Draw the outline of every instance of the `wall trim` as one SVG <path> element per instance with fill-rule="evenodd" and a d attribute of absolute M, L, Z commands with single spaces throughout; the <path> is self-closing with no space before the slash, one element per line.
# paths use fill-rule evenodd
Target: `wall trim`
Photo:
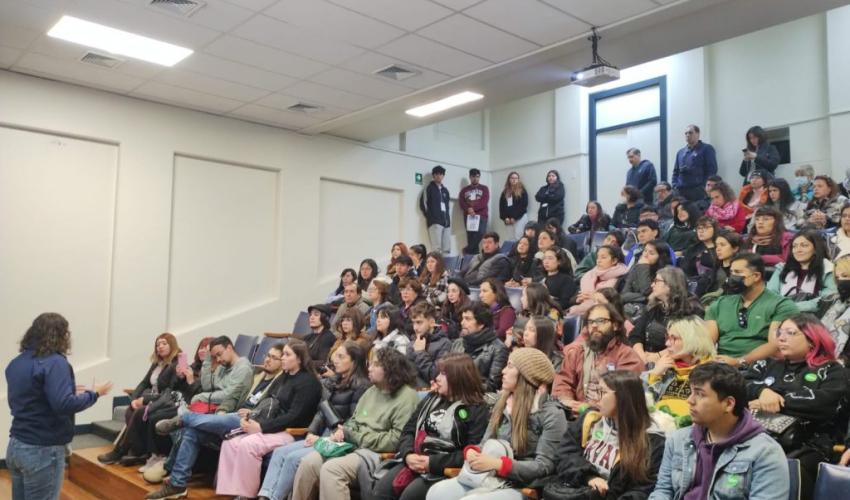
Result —
<path fill-rule="evenodd" d="M 489 171 L 492 173 L 500 172 L 506 170 L 512 170 L 537 165 L 544 163 L 588 156 L 587 152 L 578 151 L 578 152 L 571 153 L 564 155 L 554 156 L 532 161 L 515 164 L 507 166 L 501 166 Z"/>

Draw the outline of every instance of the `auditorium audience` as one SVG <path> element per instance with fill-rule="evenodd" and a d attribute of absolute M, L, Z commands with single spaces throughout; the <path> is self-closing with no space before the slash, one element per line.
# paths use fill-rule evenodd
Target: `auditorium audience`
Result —
<path fill-rule="evenodd" d="M 471 303 L 470 296 L 470 289 L 466 282 L 459 278 L 450 278 L 447 290 L 447 301 L 440 310 L 440 322 L 443 329 L 451 340 L 457 339 L 460 335 L 461 329 L 461 309 Z"/>
<path fill-rule="evenodd" d="M 738 198 L 739 206 L 747 215 L 748 219 L 756 209 L 766 204 L 768 197 L 768 189 L 766 185 L 767 181 L 771 180 L 771 176 L 760 170 L 756 170 L 749 174 L 749 181 L 744 184 L 739 192 Z"/>
<path fill-rule="evenodd" d="M 563 352 L 556 347 L 556 332 L 555 323 L 549 317 L 540 315 L 533 315 L 528 320 L 525 325 L 522 335 L 522 347 L 528 347 L 537 349 L 544 353 L 551 362 L 556 373 L 561 370 L 563 362 Z"/>
<path fill-rule="evenodd" d="M 835 356 L 843 361 L 846 366 L 850 360 L 848 337 L 850 337 L 850 255 L 845 255 L 835 260 L 834 271 L 837 294 L 824 300 L 825 304 L 825 311 L 821 318 L 836 345 Z"/>
<path fill-rule="evenodd" d="M 644 205 L 641 199 L 641 193 L 635 186 L 627 185 L 622 188 L 620 195 L 622 202 L 616 206 L 612 219 L 611 224 L 618 228 L 627 228 L 636 227 L 640 219 L 640 212 Z"/>
<path fill-rule="evenodd" d="M 310 354 L 314 371 L 321 373 L 323 368 L 330 357 L 330 352 L 336 341 L 336 337 L 330 327 L 330 320 L 331 312 L 329 306 L 322 304 L 318 304 L 308 307 L 308 324 L 311 332 L 304 336 L 302 340 L 307 344 Z M 372 287 L 378 282 L 373 280 Z"/>
<path fill-rule="evenodd" d="M 359 268 L 357 282 L 361 290 L 367 291 L 373 279 L 379 275 L 379 268 L 375 260 L 368 258 L 361 261 Z"/>
<path fill-rule="evenodd" d="M 850 203 L 842 207 L 840 214 L 840 223 L 834 236 L 830 238 L 830 242 L 834 248 L 832 250 L 833 259 L 836 259 L 842 256 L 850 254 Z"/>
<path fill-rule="evenodd" d="M 345 268 L 340 275 L 340 281 L 338 287 L 330 294 L 326 300 L 326 303 L 330 304 L 334 307 L 338 306 L 343 299 L 343 295 L 345 286 L 357 282 L 357 273 L 351 268 Z"/>
<path fill-rule="evenodd" d="M 346 312 L 352 309 L 356 309 L 364 316 L 368 316 L 370 305 L 362 296 L 362 290 L 356 281 L 345 286 L 343 290 L 343 300 L 336 312 L 334 323 L 334 327 L 338 326 L 340 319 L 344 316 Z"/>
<path fill-rule="evenodd" d="M 655 361 L 659 359 L 661 351 L 666 349 L 668 330 L 667 324 L 671 321 L 700 312 L 693 305 L 690 298 L 684 273 L 679 269 L 668 265 L 658 270 L 652 282 L 646 312 L 638 317 L 635 322 L 635 326 L 629 333 L 628 339 L 631 346 L 644 362 Z"/>
<path fill-rule="evenodd" d="M 655 240 L 647 243 L 636 262 L 630 269 L 625 278 L 621 293 L 627 316 L 631 319 L 641 314 L 650 294 L 655 276 L 658 270 L 672 264 L 670 256 L 671 250 L 668 244 L 662 240 Z"/>
<path fill-rule="evenodd" d="M 739 169 L 739 173 L 744 179 L 745 185 L 749 178 L 752 183 L 752 173 L 762 171 L 773 174 L 779 164 L 781 159 L 777 148 L 769 143 L 765 130 L 759 126 L 753 126 L 746 132 L 746 146 L 743 151 L 743 158 Z"/>
<path fill-rule="evenodd" d="M 413 341 L 408 345 L 406 356 L 413 365 L 416 372 L 416 387 L 427 387 L 438 375 L 437 362 L 450 351 L 452 343 L 448 336 L 437 323 L 437 313 L 434 307 L 426 302 L 415 305 L 411 312 L 414 336 Z"/>
<path fill-rule="evenodd" d="M 543 282 L 551 296 L 556 299 L 562 309 L 566 309 L 573 303 L 573 299 L 578 289 L 572 270 L 571 264 L 566 251 L 560 248 L 549 248 L 544 252 L 542 261 L 543 269 L 546 273 Z"/>
<path fill-rule="evenodd" d="M 394 266 L 395 272 L 392 278 L 389 295 L 389 301 L 396 305 L 401 305 L 400 287 L 400 283 L 403 279 L 416 280 L 416 277 L 413 271 L 413 260 L 407 255 L 402 255 L 398 257 Z"/>
<path fill-rule="evenodd" d="M 687 250 L 697 242 L 697 238 L 695 228 L 699 217 L 698 212 L 694 209 L 692 205 L 677 204 L 673 212 L 675 215 L 672 220 L 672 224 L 664 236 L 664 240 L 668 243 L 678 258 L 683 256 Z"/>
<path fill-rule="evenodd" d="M 512 353 L 504 370 L 504 384 L 499 398 L 491 412 L 489 423 L 479 446 L 468 446 L 464 451 L 465 466 L 459 477 L 443 480 L 432 486 L 427 495 L 427 500 L 459 500 L 472 492 L 492 500 L 522 500 L 521 487 L 541 488 L 556 469 L 555 454 L 558 444 L 566 430 L 566 421 L 564 413 L 557 403 L 546 393 L 545 388 L 552 383 L 554 372 L 550 362 L 540 350 L 528 348 L 519 348 Z M 464 481 L 467 468 L 469 473 L 496 471 L 478 484 Z M 508 457 L 504 447 L 509 443 L 513 458 Z"/>
<path fill-rule="evenodd" d="M 837 292 L 835 281 L 833 277 L 833 265 L 826 255 L 826 247 L 823 236 L 817 232 L 809 230 L 801 232 L 794 236 L 791 243 L 791 250 L 786 262 L 777 264 L 775 271 L 767 285 L 767 289 L 782 296 L 793 300 L 801 312 L 820 312 L 822 299 Z"/>
<path fill-rule="evenodd" d="M 424 270 L 419 279 L 423 287 L 423 293 L 426 301 L 438 308 L 445 302 L 448 284 L 449 274 L 445 267 L 443 257 L 440 252 L 429 252 L 426 257 Z"/>
<path fill-rule="evenodd" d="M 535 198 L 539 205 L 537 221 L 540 222 L 553 218 L 558 219 L 560 225 L 562 225 L 565 217 L 564 207 L 565 195 L 565 189 L 557 170 L 551 170 L 547 172 L 546 180 L 546 184 L 537 191 Z"/>
<path fill-rule="evenodd" d="M 791 241 L 794 235 L 786 230 L 783 217 L 775 207 L 765 206 L 756 209 L 753 217 L 754 221 L 749 232 L 746 242 L 747 250 L 760 255 L 766 266 L 776 266 L 783 262 L 787 259 Z"/>
<path fill-rule="evenodd" d="M 570 308 L 568 314 L 573 315 L 582 315 L 594 305 L 593 297 L 594 292 L 603 288 L 614 288 L 619 278 L 627 273 L 628 269 L 623 262 L 623 255 L 619 248 L 611 245 L 602 245 L 597 252 L 596 266 L 583 275 L 580 281 L 580 288 L 576 298 L 576 304 Z"/>
<path fill-rule="evenodd" d="M 607 231 L 611 223 L 611 217 L 605 213 L 600 203 L 594 200 L 587 203 L 585 213 L 572 225 L 567 228 L 570 233 L 577 233 L 603 231 Z"/>
<path fill-rule="evenodd" d="M 805 213 L 806 221 L 818 229 L 831 228 L 840 225 L 840 220 L 842 208 L 848 203 L 848 199 L 843 196 L 839 193 L 838 184 L 830 177 L 826 175 L 819 175 L 814 177 L 813 186 L 813 198 L 809 201 Z"/>
<path fill-rule="evenodd" d="M 502 387 L 502 370 L 507 362 L 508 350 L 504 342 L 499 339 L 493 329 L 493 316 L 489 307 L 480 302 L 474 302 L 461 309 L 462 321 L 461 337 L 454 341 L 450 352 L 461 352 L 470 355 L 473 359 L 481 377 L 486 392 L 496 392 Z"/>
<path fill-rule="evenodd" d="M 598 249 L 595 244 L 591 250 L 587 252 L 585 256 L 576 268 L 575 274 L 577 279 L 579 279 L 589 270 L 596 266 L 596 261 Z M 625 240 L 625 236 L 623 232 L 617 228 L 608 232 L 599 246 L 609 245 L 621 248 Z"/>
<path fill-rule="evenodd" d="M 724 182 L 719 182 L 711 189 L 710 194 L 711 203 L 705 213 L 710 216 L 716 219 L 719 227 L 728 228 L 738 233 L 742 232 L 746 224 L 747 212 L 741 207 L 729 185 Z"/>
<path fill-rule="evenodd" d="M 716 220 L 711 217 L 703 216 L 696 220 L 696 242 L 686 250 L 682 258 L 677 260 L 677 265 L 682 268 L 688 278 L 695 278 L 703 273 L 707 270 L 714 268 L 716 259 L 714 239 L 718 229 Z"/>
<path fill-rule="evenodd" d="M 389 304 L 390 283 L 386 281 L 386 277 L 379 277 L 371 281 L 366 291 L 368 300 L 372 305 L 369 310 L 367 316 L 369 322 L 367 326 L 368 331 L 374 330 L 376 326 L 377 316 L 377 310 L 386 304 Z"/>
<path fill-rule="evenodd" d="M 377 315 L 376 329 L 369 332 L 368 336 L 371 340 L 371 350 L 370 355 L 373 357 L 376 351 L 386 347 L 397 350 L 405 355 L 411 340 L 403 329 L 403 324 L 399 308 L 390 304 L 388 304 L 378 310 Z"/>
<path fill-rule="evenodd" d="M 700 141 L 700 130 L 697 125 L 691 124 L 685 130 L 686 145 L 677 152 L 671 180 L 676 195 L 681 196 L 691 202 L 697 202 L 705 198 L 703 188 L 709 178 L 717 175 L 717 162 L 715 149 L 709 144 Z"/>
<path fill-rule="evenodd" d="M 782 178 L 774 178 L 768 182 L 768 199 L 764 206 L 771 206 L 777 209 L 782 216 L 785 228 L 790 231 L 801 229 L 805 222 L 805 214 L 806 204 L 796 199 L 795 198 L 787 181 Z"/>
<path fill-rule="evenodd" d="M 488 232 L 483 235 L 481 242 L 481 252 L 475 255 L 470 262 L 468 268 L 462 271 L 464 280 L 471 286 L 478 286 L 487 278 L 493 277 L 503 282 L 510 278 L 511 272 L 511 264 L 507 256 L 499 252 L 499 243 L 500 239 L 498 234 L 494 232 Z"/>
<path fill-rule="evenodd" d="M 416 276 L 421 277 L 425 270 L 425 260 L 427 252 L 426 247 L 422 244 L 416 244 L 409 247 L 409 255 L 413 262 L 413 270 Z"/>
<path fill-rule="evenodd" d="M 528 221 L 528 216 L 527 212 L 529 199 L 528 194 L 517 172 L 510 172 L 507 178 L 499 200 L 499 217 L 511 232 L 513 239 L 518 240 L 524 234 L 525 226 Z"/>
<path fill-rule="evenodd" d="M 353 341 L 359 344 L 368 352 L 372 344 L 372 340 L 364 330 L 364 316 L 356 309 L 352 309 L 347 311 L 340 319 L 334 331 L 336 339 L 330 350 L 330 354 L 331 360 L 335 350 L 342 346 L 347 341 Z M 319 374 L 323 377 L 332 377 L 334 374 L 328 362 L 325 367 L 325 371 Z"/>
<path fill-rule="evenodd" d="M 508 254 L 512 269 L 511 278 L 506 284 L 509 286 L 520 286 L 528 283 L 532 280 L 535 262 L 534 259 L 536 245 L 532 245 L 531 240 L 526 236 L 521 236 Z"/>
<path fill-rule="evenodd" d="M 410 316 L 411 308 L 418 303 L 424 301 L 423 296 L 423 287 L 417 279 L 411 277 L 402 279 L 399 285 L 401 299 L 399 306 L 401 316 L 403 333 L 409 336 L 412 336 L 412 320 Z"/>
<path fill-rule="evenodd" d="M 387 267 L 387 275 L 394 278 L 397 272 L 396 265 L 399 261 L 399 258 L 403 256 L 410 258 L 409 254 L 409 250 L 406 244 L 402 242 L 396 242 L 391 248 L 390 262 Z M 413 266 L 412 258 L 408 261 L 408 266 Z"/>
<path fill-rule="evenodd" d="M 743 239 L 739 234 L 728 230 L 720 230 L 715 239 L 714 254 L 715 258 L 713 268 L 707 270 L 701 274 L 697 281 L 696 293 L 700 298 L 701 302 L 706 305 L 710 304 L 725 292 L 724 286 L 731 273 L 731 263 L 743 245 Z"/>
<path fill-rule="evenodd" d="M 504 341 L 506 337 L 511 330 L 516 320 L 516 313 L 510 302 L 504 284 L 500 281 L 494 278 L 488 278 L 481 283 L 479 295 L 479 299 L 482 303 L 490 308 L 493 320 L 493 328 L 497 336 Z"/>

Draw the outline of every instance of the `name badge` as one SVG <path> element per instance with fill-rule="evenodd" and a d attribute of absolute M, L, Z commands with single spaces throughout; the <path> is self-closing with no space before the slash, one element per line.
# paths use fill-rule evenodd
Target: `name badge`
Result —
<path fill-rule="evenodd" d="M 506 198 L 506 202 L 508 207 L 512 207 L 513 205 L 513 200 L 512 196 L 510 196 Z"/>
<path fill-rule="evenodd" d="M 611 372 L 616 370 L 616 367 L 614 363 L 608 363 L 607 365 L 607 369 L 610 373 Z"/>
<path fill-rule="evenodd" d="M 548 203 L 542 203 L 541 206 L 543 208 L 548 207 Z"/>
<path fill-rule="evenodd" d="M 445 202 L 441 202 L 441 211 L 443 212 L 447 212 L 446 204 Z"/>

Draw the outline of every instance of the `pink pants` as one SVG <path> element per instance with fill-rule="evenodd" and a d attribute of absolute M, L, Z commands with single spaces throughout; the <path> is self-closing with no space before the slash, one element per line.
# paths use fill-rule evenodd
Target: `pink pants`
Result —
<path fill-rule="evenodd" d="M 263 456 L 276 448 L 293 442 L 294 438 L 286 432 L 281 432 L 270 434 L 258 433 L 241 435 L 223 442 L 220 455 L 218 467 L 216 494 L 221 495 L 228 495 L 249 497 L 256 497 L 260 487 L 261 468 Z"/>

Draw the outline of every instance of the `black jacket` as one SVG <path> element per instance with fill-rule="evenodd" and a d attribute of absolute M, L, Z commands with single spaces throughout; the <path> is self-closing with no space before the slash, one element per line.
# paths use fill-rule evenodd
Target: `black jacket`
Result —
<path fill-rule="evenodd" d="M 418 387 L 426 386 L 437 377 L 438 373 L 436 365 L 437 361 L 450 351 L 452 342 L 441 328 L 437 327 L 426 339 L 426 347 L 424 351 L 415 351 L 412 341 L 408 346 L 407 351 L 407 357 L 414 365 L 416 370 Z"/>
<path fill-rule="evenodd" d="M 518 220 L 524 216 L 527 212 L 528 202 L 528 195 L 524 189 L 520 198 L 512 198 L 512 205 L 509 207 L 507 203 L 507 199 L 503 191 L 499 201 L 499 218 L 503 221 L 507 218 Z"/>
<path fill-rule="evenodd" d="M 548 218 L 557 218 L 562 224 L 565 216 L 564 206 L 565 198 L 565 189 L 562 181 L 558 181 L 552 185 L 546 184 L 539 189 L 535 196 L 536 201 L 540 204 L 538 211 L 538 224 L 544 224 Z"/>
<path fill-rule="evenodd" d="M 567 228 L 570 233 L 579 233 L 593 231 L 608 231 L 608 229 L 611 224 L 611 217 L 606 214 L 602 214 L 593 225 L 589 215 L 585 214 L 580 217 L 580 219 L 575 223 Z"/>
<path fill-rule="evenodd" d="M 702 242 L 698 241 L 686 249 L 683 256 L 677 260 L 677 266 L 681 268 L 689 278 L 697 277 L 699 274 L 698 264 L 705 268 L 711 269 L 715 266 L 716 256 L 714 248 L 707 248 Z"/>
<path fill-rule="evenodd" d="M 280 432 L 290 427 L 307 427 L 316 413 L 322 394 L 322 387 L 316 375 L 304 370 L 300 370 L 294 375 L 287 373 L 280 375 L 274 383 L 277 387 L 271 387 L 266 397 L 276 397 L 279 403 L 279 409 L 276 415 L 268 419 L 263 419 L 261 426 L 263 433 L 273 433 Z"/>
<path fill-rule="evenodd" d="M 130 397 L 131 401 L 141 397 L 143 398 L 143 403 L 147 404 L 154 400 L 163 392 L 167 389 L 184 389 L 188 387 L 184 379 L 178 378 L 176 372 L 177 356 L 171 362 L 162 369 L 157 379 L 156 395 L 154 395 L 150 381 L 151 374 L 157 366 L 157 362 L 152 364 L 144 377 L 137 386 Z"/>
<path fill-rule="evenodd" d="M 760 144 L 756 152 L 756 158 L 753 160 L 742 160 L 739 170 L 739 174 L 744 177 L 744 183 L 748 184 L 748 177 L 751 172 L 755 170 L 763 170 L 773 174 L 780 162 L 780 156 L 776 147 L 768 143 Z"/>
<path fill-rule="evenodd" d="M 336 341 L 335 335 L 328 329 L 324 329 L 319 333 L 312 332 L 304 336 L 302 339 L 307 345 L 312 361 L 312 366 L 317 372 L 329 361 L 330 350 Z"/>
<path fill-rule="evenodd" d="M 524 278 L 532 278 L 534 273 L 534 268 L 535 260 L 533 254 L 529 253 L 525 259 L 517 254 L 515 255 L 509 256 L 512 270 L 511 277 L 514 281 L 520 282 Z"/>
<path fill-rule="evenodd" d="M 426 218 L 426 225 L 429 226 L 436 224 L 446 227 L 450 227 L 450 216 L 449 207 L 450 197 L 449 192 L 444 185 L 438 185 L 432 180 L 420 197 L 420 209 Z M 442 208 L 445 207 L 445 212 Z"/>
<path fill-rule="evenodd" d="M 560 272 L 554 275 L 547 275 L 543 281 L 548 290 L 550 295 L 555 299 L 563 310 L 568 309 L 572 304 L 574 296 L 577 294 L 578 288 L 577 284 L 573 275 L 564 272 Z"/>
<path fill-rule="evenodd" d="M 370 386 L 369 380 L 364 378 L 358 378 L 351 380 L 348 384 L 342 385 L 339 376 L 322 380 L 323 390 L 322 400 L 328 401 L 330 405 L 338 416 L 344 421 L 351 417 L 360 398 Z M 309 427 L 310 432 L 317 435 L 322 435 L 324 431 L 328 426 L 323 414 L 321 411 L 317 411 Z"/>
<path fill-rule="evenodd" d="M 492 329 L 488 328 L 473 334 L 469 334 L 454 341 L 451 351 L 465 353 L 471 356 L 482 378 L 486 392 L 495 392 L 501 389 L 502 379 L 502 371 L 506 365 L 509 353 L 505 344 L 496 335 Z"/>
<path fill-rule="evenodd" d="M 617 205 L 612 220 L 612 225 L 618 228 L 627 228 L 636 227 L 640 219 L 640 211 L 644 206 L 644 202 L 638 201 L 633 207 L 629 208 L 623 203 Z"/>

